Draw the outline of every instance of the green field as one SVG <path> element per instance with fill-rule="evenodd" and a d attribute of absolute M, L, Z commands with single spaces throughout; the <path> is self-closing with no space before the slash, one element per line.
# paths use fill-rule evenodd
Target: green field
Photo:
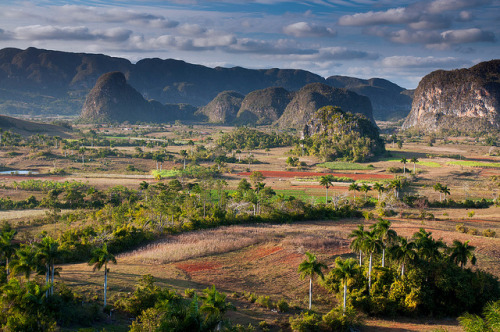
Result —
<path fill-rule="evenodd" d="M 419 165 L 433 168 L 437 168 L 442 167 L 442 165 L 436 162 L 428 161 L 420 161 L 415 164 Z"/>
<path fill-rule="evenodd" d="M 448 165 L 458 166 L 475 167 L 489 167 L 500 168 L 500 163 L 489 162 L 469 161 L 450 161 L 452 162 L 447 162 Z"/>
<path fill-rule="evenodd" d="M 374 169 L 374 166 L 370 164 L 361 164 L 357 163 L 347 162 L 337 161 L 339 162 L 325 162 L 317 165 L 317 166 L 327 168 L 333 170 L 369 170 Z"/>

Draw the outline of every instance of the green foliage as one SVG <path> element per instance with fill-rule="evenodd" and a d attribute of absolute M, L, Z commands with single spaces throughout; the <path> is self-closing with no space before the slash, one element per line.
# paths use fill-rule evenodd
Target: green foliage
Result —
<path fill-rule="evenodd" d="M 320 331 L 321 317 L 317 314 L 309 311 L 305 311 L 300 314 L 293 316 L 289 318 L 289 322 L 292 330 L 299 332 L 307 332 Z"/>
<path fill-rule="evenodd" d="M 176 293 L 167 289 L 162 289 L 159 287 L 154 285 L 155 280 L 154 277 L 148 274 L 141 277 L 133 293 L 126 297 L 122 297 L 117 301 L 115 302 L 115 306 L 120 309 L 125 311 L 134 316 L 138 316 L 144 311 L 155 306 L 158 301 L 176 297 Z"/>
<path fill-rule="evenodd" d="M 240 127 L 229 133 L 224 133 L 217 141 L 217 145 L 224 148 L 228 151 L 232 151 L 238 149 L 245 149 L 249 150 L 271 148 L 277 147 L 290 146 L 297 141 L 294 137 L 287 134 L 271 132 L 270 134 L 254 129 L 244 127 Z"/>
<path fill-rule="evenodd" d="M 473 314 L 467 313 L 462 316 L 458 317 L 460 324 L 466 332 L 495 332 L 500 330 L 500 300 L 488 303 L 483 309 L 483 317 L 478 316 Z"/>
<path fill-rule="evenodd" d="M 318 132 L 311 133 L 312 135 L 303 140 L 303 148 L 300 144 L 296 144 L 294 151 L 297 155 L 301 153 L 303 149 L 310 155 L 314 155 L 319 157 L 326 161 L 341 160 L 347 161 L 362 162 L 370 159 L 385 152 L 385 148 L 382 140 L 379 135 L 378 128 L 372 124 L 369 120 L 362 116 L 350 113 L 345 113 L 338 107 L 327 106 L 318 110 L 314 117 L 312 126 L 313 128 L 317 125 L 322 129 Z"/>
<path fill-rule="evenodd" d="M 276 307 L 279 312 L 285 313 L 289 311 L 290 307 L 288 303 L 285 299 L 281 298 L 277 303 L 276 301 Z"/>
<path fill-rule="evenodd" d="M 255 301 L 255 303 L 262 307 L 270 309 L 274 307 L 274 305 L 272 301 L 269 296 L 265 296 L 261 295 Z"/>
<path fill-rule="evenodd" d="M 351 331 L 357 328 L 362 325 L 362 321 L 361 317 L 358 313 L 352 306 L 348 306 L 343 314 L 343 308 L 339 306 L 334 308 L 329 312 L 322 317 L 323 325 L 330 331 Z"/>

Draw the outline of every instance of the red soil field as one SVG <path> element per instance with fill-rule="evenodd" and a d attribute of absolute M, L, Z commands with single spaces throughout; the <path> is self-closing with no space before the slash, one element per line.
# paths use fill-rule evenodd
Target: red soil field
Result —
<path fill-rule="evenodd" d="M 351 178 L 355 180 L 378 179 L 391 179 L 395 177 L 393 175 L 385 174 L 370 174 L 364 173 L 360 174 L 350 173 L 330 173 L 308 172 L 300 172 L 278 171 L 260 171 L 264 177 L 271 178 L 282 178 L 305 177 L 311 177 L 318 176 L 331 175 L 339 177 L 347 177 Z M 249 176 L 252 172 L 241 172 L 236 175 L 243 176 Z"/>

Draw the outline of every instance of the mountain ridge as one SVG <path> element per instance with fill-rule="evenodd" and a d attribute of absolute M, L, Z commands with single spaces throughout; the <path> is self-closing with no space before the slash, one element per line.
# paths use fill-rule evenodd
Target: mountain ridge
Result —
<path fill-rule="evenodd" d="M 143 95 L 145 99 L 154 99 L 164 104 L 173 104 L 182 103 L 197 106 L 205 106 L 222 91 L 233 90 L 244 95 L 256 90 L 272 87 L 281 87 L 290 91 L 296 91 L 311 83 L 326 83 L 327 79 L 308 71 L 297 69 L 249 69 L 241 67 L 226 68 L 222 67 L 211 68 L 197 64 L 191 64 L 182 60 L 151 58 L 142 59 L 134 64 L 126 59 L 101 54 L 79 53 L 45 50 L 32 47 L 25 50 L 10 48 L 0 50 L 0 112 L 12 114 L 77 114 L 81 109 L 88 94 L 100 76 L 108 72 L 118 71 L 123 72 L 129 84 Z"/>

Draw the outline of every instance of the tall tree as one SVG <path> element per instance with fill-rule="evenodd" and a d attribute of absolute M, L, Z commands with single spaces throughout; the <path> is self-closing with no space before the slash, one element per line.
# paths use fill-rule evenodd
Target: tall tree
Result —
<path fill-rule="evenodd" d="M 109 262 L 110 263 L 116 264 L 117 261 L 114 255 L 108 251 L 107 245 L 105 242 L 102 247 L 97 249 L 92 253 L 92 257 L 88 263 L 89 265 L 93 265 L 93 271 L 100 270 L 104 265 L 104 307 L 106 307 L 107 301 L 107 280 L 108 270 L 107 266 Z"/>
<path fill-rule="evenodd" d="M 443 193 L 444 197 L 444 200 L 446 200 L 446 196 L 449 195 L 450 195 L 450 188 L 449 190 L 448 186 L 444 185 L 440 187 L 440 193 Z"/>
<path fill-rule="evenodd" d="M 413 172 L 416 176 L 416 163 L 419 162 L 418 158 L 416 157 L 412 157 L 410 160 L 411 163 L 413 163 L 414 168 Z"/>
<path fill-rule="evenodd" d="M 365 236 L 369 233 L 364 230 L 364 226 L 359 224 L 358 229 L 353 230 L 349 236 L 349 238 L 352 238 L 351 242 L 350 247 L 353 251 L 359 252 L 359 266 L 362 266 L 362 255 L 364 250 L 364 246 L 365 242 L 364 243 Z"/>
<path fill-rule="evenodd" d="M 389 250 L 389 252 L 392 258 L 393 259 L 401 264 L 401 276 L 404 277 L 405 269 L 405 265 L 410 262 L 417 258 L 416 246 L 414 242 L 410 241 L 403 237 L 398 237 L 398 243 L 392 246 Z"/>
<path fill-rule="evenodd" d="M 334 181 L 334 177 L 331 175 L 324 175 L 326 176 L 321 176 L 320 181 L 320 185 L 324 187 L 325 187 L 326 190 L 325 203 L 328 203 L 328 191 L 329 187 L 333 185 Z"/>
<path fill-rule="evenodd" d="M 355 260 L 351 258 L 349 259 L 343 260 L 338 256 L 335 261 L 336 267 L 332 270 L 332 274 L 338 279 L 342 280 L 343 290 L 343 315 L 345 315 L 347 298 L 347 286 L 348 282 L 356 276 L 359 272 L 359 268 Z"/>
<path fill-rule="evenodd" d="M 406 169 L 406 164 L 408 161 L 404 156 L 400 161 L 402 164 L 403 162 L 403 172 L 405 175 Z"/>
<path fill-rule="evenodd" d="M 374 182 L 373 189 L 376 190 L 378 193 L 378 200 L 380 200 L 380 196 L 381 192 L 383 192 L 385 188 L 384 185 L 378 182 L 376 182 L 375 184 Z"/>
<path fill-rule="evenodd" d="M 469 240 L 462 243 L 458 240 L 454 240 L 452 245 L 449 249 L 450 253 L 450 258 L 455 264 L 460 265 L 461 269 L 465 267 L 468 261 L 474 266 L 477 260 L 474 254 L 475 247 L 469 245 Z"/>
<path fill-rule="evenodd" d="M 442 184 L 438 182 L 439 183 L 436 183 L 433 187 L 434 190 L 438 192 L 439 192 L 440 197 L 440 201 L 442 201 L 442 197 L 441 199 L 443 185 Z"/>
<path fill-rule="evenodd" d="M 14 238 L 18 231 L 9 228 L 4 230 L 0 234 L 0 251 L 2 255 L 6 261 L 6 267 L 7 281 L 10 273 L 9 268 L 9 262 L 16 252 L 19 247 L 19 243 L 14 243 Z"/>
<path fill-rule="evenodd" d="M 317 256 L 309 252 L 305 252 L 307 257 L 299 266 L 298 271 L 300 274 L 300 278 L 303 279 L 309 276 L 309 310 L 311 309 L 312 303 L 312 283 L 313 277 L 317 275 L 322 279 L 324 279 L 324 275 L 321 269 L 325 269 L 328 267 L 323 263 L 317 261 Z"/>
<path fill-rule="evenodd" d="M 38 270 L 38 263 L 36 255 L 37 254 L 36 249 L 29 245 L 22 245 L 16 252 L 16 256 L 10 263 L 10 267 L 14 275 L 23 274 L 25 278 L 29 281 L 31 273 Z"/>
<path fill-rule="evenodd" d="M 389 244 L 391 244 L 397 237 L 397 232 L 391 229 L 390 230 L 391 222 L 383 219 L 379 219 L 379 221 L 371 227 L 381 242 L 382 246 L 382 267 L 385 267 L 385 256 L 386 250 Z"/>
<path fill-rule="evenodd" d="M 365 198 L 366 200 L 367 196 L 367 192 L 371 190 L 372 188 L 372 187 L 365 183 L 363 183 L 360 188 L 360 191 L 363 192 L 364 192 Z"/>
<path fill-rule="evenodd" d="M 416 246 L 417 252 L 420 258 L 429 261 L 435 261 L 442 257 L 440 249 L 445 249 L 446 247 L 445 243 L 441 240 L 435 240 L 432 236 L 432 232 L 428 232 L 421 228 L 418 232 L 414 233 L 413 238 Z"/>
<path fill-rule="evenodd" d="M 379 235 L 375 232 L 370 232 L 365 235 L 364 242 L 364 247 L 365 249 L 369 255 L 369 259 L 368 282 L 368 286 L 369 292 L 371 289 L 371 281 L 373 254 L 376 253 L 380 252 L 382 248 L 382 243 L 378 236 Z"/>
<path fill-rule="evenodd" d="M 46 269 L 46 284 L 49 285 L 50 283 L 50 287 L 47 294 L 52 296 L 53 292 L 55 269 L 55 261 L 60 258 L 62 252 L 59 248 L 59 242 L 48 236 L 42 239 L 41 242 L 34 244 L 37 249 L 37 258 L 41 263 L 45 265 Z"/>
<path fill-rule="evenodd" d="M 353 191 L 354 195 L 354 200 L 356 197 L 356 191 L 360 191 L 360 186 L 355 182 L 354 182 L 350 184 L 348 189 L 349 191 Z"/>

